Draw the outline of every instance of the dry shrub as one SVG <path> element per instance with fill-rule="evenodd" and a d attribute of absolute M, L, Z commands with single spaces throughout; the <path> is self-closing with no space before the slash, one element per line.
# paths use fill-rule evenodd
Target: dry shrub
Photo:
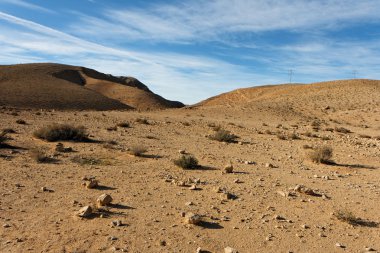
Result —
<path fill-rule="evenodd" d="M 350 130 L 343 127 L 335 127 L 335 131 L 337 132 L 346 134 L 347 133 L 352 133 Z"/>
<path fill-rule="evenodd" d="M 184 169 L 195 169 L 199 167 L 198 162 L 198 161 L 193 155 L 189 154 L 184 154 L 178 159 L 174 160 L 174 163 L 175 165 Z"/>
<path fill-rule="evenodd" d="M 230 133 L 230 131 L 225 130 L 221 129 L 217 131 L 214 134 L 209 136 L 209 137 L 211 140 L 215 140 L 221 142 L 225 142 L 229 143 L 236 142 L 236 139 L 240 137 Z"/>
<path fill-rule="evenodd" d="M 43 139 L 50 142 L 59 141 L 71 140 L 74 141 L 89 141 L 88 136 L 86 132 L 84 127 L 80 126 L 81 127 L 76 127 L 71 125 L 65 124 L 52 124 L 54 125 L 45 126 L 34 132 L 34 136 L 38 138 Z"/>
<path fill-rule="evenodd" d="M 136 123 L 148 125 L 150 124 L 148 120 L 145 118 L 137 118 L 135 121 Z"/>
<path fill-rule="evenodd" d="M 0 147 L 2 143 L 3 144 L 8 140 L 10 139 L 7 137 L 7 132 L 2 131 L 4 132 L 0 133 Z"/>
<path fill-rule="evenodd" d="M 26 121 L 21 119 L 16 120 L 16 123 L 19 124 L 25 125 L 26 123 Z"/>
<path fill-rule="evenodd" d="M 331 159 L 333 155 L 333 150 L 331 147 L 325 146 L 321 146 L 323 147 L 318 147 L 315 149 L 310 153 L 309 152 L 309 157 L 313 162 L 318 163 L 322 163 L 327 164 L 332 162 Z"/>
<path fill-rule="evenodd" d="M 364 220 L 360 218 L 355 216 L 352 212 L 345 210 L 339 210 L 333 214 L 337 219 L 343 222 L 345 222 L 353 226 L 357 226 L 374 227 L 378 227 L 379 224 L 376 222 Z"/>
<path fill-rule="evenodd" d="M 126 128 L 130 128 L 131 127 L 129 122 L 120 122 L 122 123 L 118 123 L 117 126 L 119 127 Z"/>
<path fill-rule="evenodd" d="M 137 156 L 141 156 L 145 153 L 147 152 L 147 148 L 143 146 L 139 145 L 135 145 L 137 146 L 133 146 L 129 148 L 128 152 L 130 155 Z"/>
<path fill-rule="evenodd" d="M 52 161 L 52 160 L 44 151 L 36 149 L 32 149 L 30 152 L 30 157 L 35 161 L 38 163 L 48 163 Z"/>

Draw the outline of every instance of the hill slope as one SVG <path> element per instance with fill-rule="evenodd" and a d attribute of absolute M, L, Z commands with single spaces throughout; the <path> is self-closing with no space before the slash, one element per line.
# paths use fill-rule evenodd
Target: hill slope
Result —
<path fill-rule="evenodd" d="M 299 114 L 315 116 L 326 110 L 340 111 L 358 109 L 375 108 L 380 106 L 380 81 L 376 80 L 357 79 L 353 80 L 347 80 L 324 82 L 304 85 L 294 84 L 255 87 L 249 88 L 239 89 L 210 98 L 195 105 L 197 107 L 212 107 L 225 106 L 233 108 L 250 108 L 256 110 L 263 110 L 269 113 L 280 114 Z"/>
<path fill-rule="evenodd" d="M 29 108 L 64 109 L 104 110 L 127 109 L 151 110 L 160 109 L 182 107 L 183 103 L 167 100 L 149 90 L 149 88 L 134 78 L 130 77 L 117 77 L 101 73 L 91 69 L 80 67 L 58 64 L 42 63 L 40 64 L 22 64 L 16 65 L 0 66 L 0 105 Z"/>

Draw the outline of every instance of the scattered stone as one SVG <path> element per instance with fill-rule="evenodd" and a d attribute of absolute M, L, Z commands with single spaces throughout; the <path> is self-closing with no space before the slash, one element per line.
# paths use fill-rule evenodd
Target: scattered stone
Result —
<path fill-rule="evenodd" d="M 111 203 L 113 199 L 112 198 L 109 194 L 103 194 L 99 196 L 97 200 L 98 205 L 102 206 L 106 206 L 110 204 Z"/>
<path fill-rule="evenodd" d="M 94 179 L 91 179 L 86 181 L 82 184 L 88 189 L 93 189 L 98 187 L 98 181 Z"/>
<path fill-rule="evenodd" d="M 123 224 L 121 220 L 116 220 L 111 222 L 112 226 L 118 227 L 123 226 Z"/>
<path fill-rule="evenodd" d="M 186 202 L 185 205 L 188 206 L 194 205 L 194 203 L 190 201 L 188 202 Z"/>
<path fill-rule="evenodd" d="M 233 173 L 233 169 L 234 169 L 232 164 L 228 165 L 226 165 L 223 170 L 223 172 L 228 174 L 229 173 Z"/>
<path fill-rule="evenodd" d="M 185 216 L 185 223 L 188 224 L 192 224 L 196 225 L 200 223 L 202 220 L 201 216 L 197 214 L 189 213 L 188 212 Z"/>
<path fill-rule="evenodd" d="M 7 224 L 5 224 L 4 223 L 3 228 L 8 228 L 12 226 L 8 224 Z"/>
<path fill-rule="evenodd" d="M 203 252 L 201 248 L 202 247 L 198 247 L 196 250 L 196 253 L 202 253 Z"/>
<path fill-rule="evenodd" d="M 45 192 L 49 190 L 45 187 L 41 187 L 41 191 Z"/>
<path fill-rule="evenodd" d="M 90 216 L 91 216 L 92 212 L 92 210 L 91 206 L 85 206 L 79 210 L 77 214 L 79 217 L 83 217 L 86 218 Z"/>
<path fill-rule="evenodd" d="M 270 163 L 266 163 L 265 166 L 267 168 L 274 168 L 275 166 L 274 165 Z"/>
<path fill-rule="evenodd" d="M 310 188 L 306 187 L 302 185 L 296 185 L 294 189 L 294 191 L 308 195 L 320 197 L 322 197 L 322 194 L 321 194 Z"/>
<path fill-rule="evenodd" d="M 197 186 L 195 185 L 197 184 L 192 184 L 189 189 L 192 190 L 198 190 Z"/>
<path fill-rule="evenodd" d="M 237 253 L 239 252 L 235 249 L 231 247 L 226 247 L 224 250 L 225 253 Z"/>
<path fill-rule="evenodd" d="M 112 241 L 118 240 L 118 238 L 114 236 L 110 236 L 108 239 Z"/>
<path fill-rule="evenodd" d="M 221 194 L 221 199 L 224 200 L 229 200 L 234 199 L 237 197 L 233 194 L 229 192 L 225 191 Z"/>
<path fill-rule="evenodd" d="M 301 227 L 304 229 L 309 229 L 311 227 L 309 226 L 305 224 L 304 223 Z"/>
<path fill-rule="evenodd" d="M 186 154 L 186 151 L 184 150 L 179 150 L 179 152 L 178 150 L 179 154 Z"/>
<path fill-rule="evenodd" d="M 165 240 L 162 240 L 159 242 L 160 246 L 166 246 L 167 244 Z"/>
<path fill-rule="evenodd" d="M 371 247 L 367 247 L 366 245 L 365 250 L 368 252 L 372 252 L 377 251 L 373 248 Z"/>
<path fill-rule="evenodd" d="M 344 245 L 340 243 L 336 243 L 335 246 L 341 248 L 346 248 L 346 246 L 344 246 Z"/>

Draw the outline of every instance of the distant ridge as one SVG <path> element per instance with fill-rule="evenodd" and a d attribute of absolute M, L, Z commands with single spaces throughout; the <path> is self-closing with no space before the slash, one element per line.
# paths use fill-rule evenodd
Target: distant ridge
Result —
<path fill-rule="evenodd" d="M 185 106 L 180 102 L 167 100 L 151 91 L 148 87 L 133 77 L 118 77 L 101 73 L 95 70 L 82 67 L 51 63 L 35 63 L 33 64 L 28 64 L 6 65 L 0 66 L 0 105 L 25 108 L 55 109 L 68 110 L 122 110 L 126 109 L 149 110 L 156 110 L 170 108 L 179 108 Z"/>
<path fill-rule="evenodd" d="M 301 84 L 296 84 L 270 85 L 239 89 L 212 97 L 193 105 L 193 107 L 201 107 L 205 108 L 209 107 L 252 108 L 259 109 L 268 113 L 287 114 L 297 114 L 312 115 L 324 108 L 330 108 L 334 110 L 344 110 L 361 109 L 380 107 L 380 80 L 356 79 L 352 80 L 340 80 L 299 85 Z"/>

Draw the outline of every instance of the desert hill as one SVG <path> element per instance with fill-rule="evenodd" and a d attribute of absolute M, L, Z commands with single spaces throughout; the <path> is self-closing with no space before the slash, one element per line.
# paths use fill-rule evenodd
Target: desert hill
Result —
<path fill-rule="evenodd" d="M 250 109 L 254 111 L 263 111 L 274 114 L 282 114 L 283 116 L 294 115 L 303 116 L 307 115 L 312 116 L 318 116 L 328 111 L 339 111 L 375 108 L 380 106 L 380 80 L 354 79 L 356 80 L 343 80 L 324 82 L 309 84 L 290 84 L 256 87 L 239 89 L 210 98 L 195 105 L 195 107 L 216 107 L 223 106 L 233 108 L 241 108 Z"/>
<path fill-rule="evenodd" d="M 0 105 L 7 106 L 26 108 L 63 109 L 104 110 L 127 109 L 149 110 L 182 107 L 183 103 L 167 100 L 149 90 L 149 88 L 136 79 L 131 77 L 117 77 L 101 73 L 97 71 L 87 68 L 67 65 L 47 63 L 41 63 L 39 64 L 24 64 L 0 66 Z"/>

